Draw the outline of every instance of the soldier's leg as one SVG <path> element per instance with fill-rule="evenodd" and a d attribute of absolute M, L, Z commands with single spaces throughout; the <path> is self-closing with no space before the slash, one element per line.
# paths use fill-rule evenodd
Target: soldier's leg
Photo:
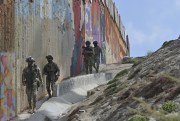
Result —
<path fill-rule="evenodd" d="M 92 74 L 92 70 L 93 62 L 90 60 L 88 64 L 89 68 L 89 70 L 90 74 Z"/>
<path fill-rule="evenodd" d="M 97 62 L 96 61 L 98 60 L 95 59 L 93 64 L 96 71 L 97 73 Z"/>
<path fill-rule="evenodd" d="M 32 108 L 33 114 L 35 112 L 36 108 L 36 103 L 37 89 L 37 85 L 33 85 L 32 95 L 33 97 L 33 101 Z"/>
<path fill-rule="evenodd" d="M 31 102 L 32 96 L 32 89 L 31 88 L 27 88 L 26 86 L 26 92 L 29 106 L 29 112 L 32 108 L 32 104 Z"/>
<path fill-rule="evenodd" d="M 88 74 L 88 61 L 84 61 L 85 66 L 86 74 Z"/>
<path fill-rule="evenodd" d="M 46 80 L 46 88 L 50 99 L 51 95 L 50 84 L 50 81 L 48 80 Z"/>
<path fill-rule="evenodd" d="M 96 60 L 96 65 L 97 71 L 96 71 L 98 74 L 99 70 L 100 59 L 98 58 L 97 62 Z"/>
<path fill-rule="evenodd" d="M 51 81 L 51 85 L 52 95 L 53 97 L 54 95 L 53 92 L 54 94 L 55 85 L 55 81 Z"/>

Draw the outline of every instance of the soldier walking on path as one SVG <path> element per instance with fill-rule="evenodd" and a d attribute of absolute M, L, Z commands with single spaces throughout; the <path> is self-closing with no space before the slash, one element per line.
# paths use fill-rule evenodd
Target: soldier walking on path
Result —
<path fill-rule="evenodd" d="M 28 100 L 29 106 L 29 111 L 27 112 L 31 113 L 34 113 L 36 110 L 36 97 L 38 88 L 40 85 L 40 83 L 43 84 L 40 72 L 40 68 L 36 65 L 34 64 L 35 60 L 31 57 L 28 57 L 26 60 L 26 61 L 28 64 L 28 66 L 23 69 L 22 78 L 22 82 L 25 87 L 26 85 L 26 92 Z"/>
<path fill-rule="evenodd" d="M 56 63 L 53 62 L 53 57 L 51 55 L 47 55 L 49 56 L 46 56 L 46 58 L 48 62 L 44 67 L 43 72 L 43 76 L 45 73 L 46 77 L 46 88 L 50 99 L 53 95 L 53 94 L 55 83 L 58 79 L 60 75 L 60 71 L 59 68 Z"/>
<path fill-rule="evenodd" d="M 99 69 L 100 59 L 100 55 L 102 58 L 102 51 L 100 47 L 98 46 L 98 42 L 96 41 L 93 42 L 94 48 L 94 62 L 96 69 L 96 73 L 98 73 Z"/>
<path fill-rule="evenodd" d="M 84 62 L 86 73 L 86 74 L 90 73 L 91 74 L 92 73 L 93 59 L 94 54 L 93 51 L 93 47 L 90 46 L 91 42 L 90 44 L 90 41 L 86 41 L 85 45 L 86 43 L 86 47 L 83 49 L 83 53 L 82 53 L 84 56 Z"/>

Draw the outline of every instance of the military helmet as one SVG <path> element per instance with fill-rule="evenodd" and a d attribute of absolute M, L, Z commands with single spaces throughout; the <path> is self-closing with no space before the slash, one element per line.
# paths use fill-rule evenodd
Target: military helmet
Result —
<path fill-rule="evenodd" d="M 90 45 L 92 43 L 90 41 L 86 41 L 85 43 L 86 45 Z"/>
<path fill-rule="evenodd" d="M 98 44 L 98 42 L 96 41 L 94 41 L 93 44 Z"/>
<path fill-rule="evenodd" d="M 49 61 L 49 59 L 53 60 L 53 59 L 52 55 L 48 55 L 47 57 L 46 55 L 46 59 L 48 59 Z"/>
<path fill-rule="evenodd" d="M 26 62 L 35 62 L 34 57 L 33 59 L 30 55 L 30 57 L 26 58 Z"/>

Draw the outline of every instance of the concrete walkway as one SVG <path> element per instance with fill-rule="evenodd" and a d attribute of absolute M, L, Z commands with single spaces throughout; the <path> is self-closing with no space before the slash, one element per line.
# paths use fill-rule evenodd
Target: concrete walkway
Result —
<path fill-rule="evenodd" d="M 61 118 L 68 110 L 72 105 L 85 99 L 86 99 L 87 93 L 89 90 L 93 89 L 98 86 L 106 83 L 111 79 L 119 72 L 124 69 L 129 68 L 133 65 L 129 64 L 123 65 L 117 64 L 112 64 L 108 66 L 105 65 L 101 65 L 101 73 L 95 74 L 84 75 L 75 77 L 65 80 L 57 85 L 56 90 L 56 96 L 58 97 L 54 97 L 46 101 L 47 98 L 45 98 L 37 103 L 38 106 L 40 107 L 36 113 L 32 115 L 27 113 L 26 111 L 19 115 L 17 115 L 19 116 L 15 119 L 11 121 L 55 121 Z"/>

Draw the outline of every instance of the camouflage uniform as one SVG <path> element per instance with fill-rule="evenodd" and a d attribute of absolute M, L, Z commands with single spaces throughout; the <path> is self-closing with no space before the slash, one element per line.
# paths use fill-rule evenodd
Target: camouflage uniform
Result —
<path fill-rule="evenodd" d="M 29 111 L 33 110 L 32 111 L 34 112 L 36 108 L 36 98 L 38 86 L 37 83 L 38 85 L 41 81 L 42 84 L 42 80 L 39 67 L 36 66 L 38 65 L 32 64 L 35 62 L 33 58 L 31 57 L 30 57 L 26 59 L 26 61 L 28 64 L 28 66 L 27 67 L 23 69 L 22 79 L 24 87 L 25 85 L 26 87 L 26 92 L 28 99 L 29 107 Z"/>
<path fill-rule="evenodd" d="M 46 57 L 48 61 L 48 63 L 44 66 L 43 73 L 44 74 L 46 75 L 46 88 L 50 99 L 52 96 L 51 91 L 53 94 L 55 83 L 57 81 L 60 74 L 60 71 L 58 65 L 57 67 L 57 63 L 56 65 L 53 61 L 52 62 L 53 58 L 51 55 L 50 55 L 46 56 Z"/>
<path fill-rule="evenodd" d="M 94 46 L 94 64 L 96 68 L 96 69 L 97 74 L 99 70 L 100 58 L 100 54 L 102 57 L 102 52 L 101 48 L 97 45 L 99 43 L 96 41 L 93 42 Z"/>
<path fill-rule="evenodd" d="M 92 71 L 92 67 L 94 62 L 93 61 L 93 55 L 94 57 L 93 49 L 90 45 L 90 43 L 88 40 L 86 43 L 86 46 L 83 51 L 84 59 L 84 63 L 86 71 L 86 74 L 90 73 L 91 75 Z"/>

